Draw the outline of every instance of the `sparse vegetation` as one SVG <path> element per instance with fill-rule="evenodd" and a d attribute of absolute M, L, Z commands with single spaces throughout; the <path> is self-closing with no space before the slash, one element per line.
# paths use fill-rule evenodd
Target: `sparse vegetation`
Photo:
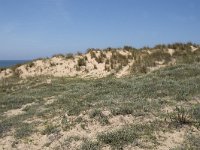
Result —
<path fill-rule="evenodd" d="M 91 58 L 95 58 L 96 60 L 96 55 L 94 51 L 92 50 L 89 51 L 89 52 L 91 56 Z"/>
<path fill-rule="evenodd" d="M 55 125 L 49 124 L 48 124 L 43 131 L 42 134 L 47 135 L 45 134 L 49 135 L 54 133 L 59 132 L 59 131 Z"/>
<path fill-rule="evenodd" d="M 141 138 L 146 138 L 150 141 L 156 138 L 152 135 L 152 134 L 155 129 L 155 128 L 150 125 L 134 125 L 132 126 L 124 127 L 118 130 L 105 133 L 101 134 L 98 136 L 98 140 L 102 142 L 118 149 L 121 149 L 126 145 L 131 143 L 137 145 L 138 140 Z"/>
<path fill-rule="evenodd" d="M 123 50 L 124 48 L 124 50 L 133 51 L 137 50 L 137 49 L 131 46 L 124 46 Z"/>
<path fill-rule="evenodd" d="M 77 52 L 78 57 L 79 56 L 82 56 L 82 52 Z"/>
<path fill-rule="evenodd" d="M 191 119 L 191 115 L 189 111 L 190 110 L 185 109 L 187 108 L 180 107 L 176 107 L 175 111 L 170 116 L 171 121 L 177 125 L 181 125 L 188 124 L 192 122 Z"/>
<path fill-rule="evenodd" d="M 89 141 L 87 140 L 82 144 L 81 149 L 82 150 L 100 150 L 100 144 L 97 142 Z"/>
<path fill-rule="evenodd" d="M 0 67 L 0 72 L 6 70 L 6 68 L 4 67 Z"/>
<path fill-rule="evenodd" d="M 159 149 L 159 146 L 170 149 L 166 144 L 169 136 L 172 140 L 177 130 L 184 133 L 191 132 L 180 145 L 175 145 L 174 149 L 199 149 L 200 109 L 199 101 L 200 99 L 200 63 L 198 62 L 199 52 L 195 51 L 191 53 L 187 50 L 190 46 L 176 44 L 171 46 L 163 45 L 158 45 L 154 48 L 150 48 L 146 51 L 136 51 L 134 48 L 128 47 L 123 48 L 128 49 L 127 56 L 123 55 L 126 51 L 120 54 L 117 49 L 107 49 L 112 56 L 111 59 L 105 58 L 104 51 L 100 55 L 95 53 L 95 60 L 98 55 L 105 64 L 105 69 L 108 71 L 122 67 L 121 69 L 133 58 L 136 60 L 132 67 L 134 75 L 121 78 L 116 78 L 110 75 L 104 78 L 90 79 L 44 76 L 37 76 L 24 79 L 16 77 L 5 78 L 0 80 L 0 149 L 6 148 L 4 142 L 19 149 L 24 146 L 31 147 L 38 145 L 40 149 L 44 147 L 50 147 L 53 149 L 62 149 L 66 148 L 73 149 L 83 149 L 83 150 L 108 148 L 115 149 L 132 149 L 136 148 L 147 149 Z M 83 55 L 73 60 L 77 66 L 77 69 L 84 71 L 88 66 L 87 62 L 90 58 Z M 163 60 L 164 65 L 175 58 L 177 59 L 175 64 L 171 65 L 149 72 L 149 67 L 155 67 L 157 62 Z M 169 56 L 166 52 L 167 47 L 174 48 L 180 51 L 180 55 L 175 53 Z M 46 143 L 41 144 L 40 142 L 45 141 L 46 138 Z M 162 51 L 157 51 L 157 49 L 162 49 Z M 58 61 L 58 66 L 62 63 Z M 46 81 L 50 79 L 50 84 Z M 52 65 L 56 67 L 56 63 Z M 173 144 L 173 140 L 169 141 Z M 141 75 L 139 73 L 146 73 Z M 151 54 L 147 52 L 149 50 Z"/>
<path fill-rule="evenodd" d="M 21 125 L 22 126 L 18 128 L 15 132 L 15 136 L 17 139 L 24 138 L 29 136 L 34 132 L 33 128 L 35 128 L 30 124 L 25 123 Z"/>
<path fill-rule="evenodd" d="M 94 65 L 94 69 L 97 69 L 97 67 L 98 66 Z"/>
<path fill-rule="evenodd" d="M 89 115 L 91 119 L 92 118 L 96 119 L 103 125 L 109 124 L 108 117 L 102 114 L 103 113 L 99 110 L 95 109 L 91 112 L 90 113 Z"/>
<path fill-rule="evenodd" d="M 112 114 L 115 115 L 124 115 L 131 114 L 135 111 L 132 109 L 135 109 L 131 106 L 127 105 L 128 106 L 122 106 L 117 108 L 113 108 L 112 110 Z"/>
<path fill-rule="evenodd" d="M 185 136 L 185 140 L 184 141 L 181 145 L 181 146 L 171 149 L 174 150 L 181 150 L 185 149 L 190 150 L 198 150 L 200 147 L 200 142 L 199 144 L 200 139 L 200 135 L 196 135 L 189 133 L 191 134 L 188 134 Z"/>
<path fill-rule="evenodd" d="M 66 59 L 73 59 L 74 57 L 75 56 L 71 53 L 67 53 L 69 54 L 66 54 L 65 58 L 66 56 Z"/>
<path fill-rule="evenodd" d="M 34 67 L 35 64 L 32 62 L 31 62 L 27 64 L 27 67 L 30 68 Z"/>
<path fill-rule="evenodd" d="M 79 58 L 78 61 L 78 66 L 86 66 L 86 59 L 84 58 Z"/>
<path fill-rule="evenodd" d="M 59 57 L 64 58 L 66 56 L 63 54 L 55 54 L 51 57 Z"/>

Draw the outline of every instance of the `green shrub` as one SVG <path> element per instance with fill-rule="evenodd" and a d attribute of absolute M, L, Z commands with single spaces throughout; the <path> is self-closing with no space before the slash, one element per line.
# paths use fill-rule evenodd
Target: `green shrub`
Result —
<path fill-rule="evenodd" d="M 155 46 L 154 45 L 153 49 L 162 49 L 160 50 L 165 49 L 168 48 L 166 47 L 168 46 L 163 44 L 159 44 Z"/>
<path fill-rule="evenodd" d="M 66 116 L 63 116 L 61 122 L 62 129 L 65 131 L 69 129 L 70 128 L 70 124 Z"/>
<path fill-rule="evenodd" d="M 110 71 L 110 66 L 105 64 L 105 71 L 109 71 L 108 72 Z"/>
<path fill-rule="evenodd" d="M 100 56 L 98 58 L 95 54 L 95 59 L 97 63 L 103 63 L 104 62 L 104 58 L 107 57 L 102 53 L 104 52 L 100 51 Z"/>
<path fill-rule="evenodd" d="M 8 68 L 0 67 L 0 72 L 6 70 Z"/>
<path fill-rule="evenodd" d="M 15 135 L 14 136 L 19 139 L 24 138 L 29 136 L 34 132 L 33 128 L 34 127 L 30 124 L 25 123 L 23 124 L 15 131 Z"/>
<path fill-rule="evenodd" d="M 94 65 L 94 69 L 97 69 L 97 67 L 98 66 Z"/>
<path fill-rule="evenodd" d="M 101 148 L 100 144 L 97 142 L 95 142 L 87 140 L 81 145 L 81 150 L 100 150 Z"/>
<path fill-rule="evenodd" d="M 153 126 L 149 125 L 133 125 L 131 126 L 127 126 L 117 130 L 105 133 L 99 134 L 97 137 L 98 141 L 103 142 L 101 143 L 107 144 L 115 148 L 122 149 L 123 149 L 123 146 L 132 143 L 137 143 L 137 140 L 143 137 L 144 136 L 149 139 L 153 139 L 153 134 L 152 136 L 153 131 L 155 128 Z"/>
<path fill-rule="evenodd" d="M 129 51 L 133 51 L 137 50 L 137 49 L 131 46 L 124 46 L 123 49 Z"/>
<path fill-rule="evenodd" d="M 118 108 L 114 108 L 110 111 L 112 111 L 112 114 L 116 116 L 117 115 L 125 115 L 132 114 L 134 112 L 133 107 L 129 106 L 122 106 Z"/>
<path fill-rule="evenodd" d="M 89 52 L 91 56 L 91 58 L 95 58 L 96 60 L 96 55 L 94 51 L 93 50 L 89 51 Z"/>
<path fill-rule="evenodd" d="M 50 66 L 52 67 L 56 66 L 56 63 L 52 62 L 50 62 Z"/>
<path fill-rule="evenodd" d="M 72 53 L 67 53 L 69 54 L 66 54 L 65 58 L 66 56 L 66 59 L 73 59 L 74 57 Z"/>
<path fill-rule="evenodd" d="M 132 71 L 131 69 L 132 72 L 137 74 L 138 73 L 146 74 L 148 71 L 147 67 L 145 65 L 137 64 L 139 63 L 134 63 L 132 66 Z"/>
<path fill-rule="evenodd" d="M 27 64 L 26 67 L 27 69 L 27 67 L 30 68 L 34 67 L 35 65 L 35 63 L 33 62 L 31 62 Z"/>
<path fill-rule="evenodd" d="M 105 64 L 109 64 L 110 63 L 108 58 L 105 62 Z"/>
<path fill-rule="evenodd" d="M 59 128 L 58 130 L 57 126 L 50 124 L 49 123 L 43 131 L 42 134 L 45 135 L 47 134 L 48 135 L 59 132 Z"/>
<path fill-rule="evenodd" d="M 101 115 L 101 111 L 97 109 L 92 110 L 89 114 L 89 117 L 92 118 L 94 118 Z"/>
<path fill-rule="evenodd" d="M 200 127 L 200 104 L 196 104 L 191 110 L 192 114 L 191 112 L 191 116 L 194 122 L 197 126 L 198 127 Z"/>
<path fill-rule="evenodd" d="M 85 58 L 79 58 L 78 61 L 78 66 L 86 66 L 86 62 Z"/>
<path fill-rule="evenodd" d="M 200 136 L 198 135 L 188 134 L 187 133 L 186 138 L 182 144 L 180 144 L 182 145 L 172 149 L 173 150 L 199 150 L 200 146 L 200 141 L 199 143 L 200 139 Z"/>
<path fill-rule="evenodd" d="M 95 109 L 91 111 L 89 115 L 90 118 L 95 118 L 103 125 L 105 125 L 109 124 L 108 117 L 104 115 L 103 115 L 101 111 L 97 109 Z"/>
<path fill-rule="evenodd" d="M 63 58 L 66 57 L 62 54 L 55 54 L 51 57 L 59 57 Z"/>
<path fill-rule="evenodd" d="M 82 56 L 82 52 L 77 52 L 78 57 L 79 56 Z"/>
<path fill-rule="evenodd" d="M 184 109 L 181 105 L 181 107 L 176 107 L 176 108 L 172 114 L 171 113 L 170 118 L 172 122 L 177 124 L 178 125 L 188 124 L 191 123 L 191 115 L 189 110 L 185 108 Z"/>

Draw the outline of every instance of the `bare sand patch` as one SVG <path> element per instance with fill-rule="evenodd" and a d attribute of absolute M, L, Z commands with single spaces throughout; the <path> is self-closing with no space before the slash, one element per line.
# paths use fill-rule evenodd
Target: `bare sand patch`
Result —
<path fill-rule="evenodd" d="M 20 108 L 19 109 L 15 109 L 9 110 L 3 114 L 4 116 L 9 117 L 10 117 L 23 114 L 25 112 L 22 110 L 28 106 L 34 105 L 36 103 L 32 102 L 34 103 L 29 103 L 24 105 Z"/>

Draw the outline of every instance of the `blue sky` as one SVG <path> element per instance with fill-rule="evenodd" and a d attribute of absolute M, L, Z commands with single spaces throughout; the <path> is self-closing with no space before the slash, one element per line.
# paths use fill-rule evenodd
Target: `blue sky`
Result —
<path fill-rule="evenodd" d="M 50 56 L 57 53 L 64 53 L 81 51 L 83 52 L 88 48 L 121 47 L 125 45 L 130 45 L 135 47 L 152 46 L 161 43 L 186 42 L 190 41 L 199 44 L 200 42 L 200 0 L 0 0 L 0 59 L 29 59 Z"/>

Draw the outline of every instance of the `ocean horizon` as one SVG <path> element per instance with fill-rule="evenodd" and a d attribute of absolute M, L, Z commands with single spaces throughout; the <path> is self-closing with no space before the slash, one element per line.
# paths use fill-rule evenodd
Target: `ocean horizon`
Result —
<path fill-rule="evenodd" d="M 29 61 L 31 60 L 0 60 L 0 67 L 10 67 L 15 65 L 24 63 Z"/>

